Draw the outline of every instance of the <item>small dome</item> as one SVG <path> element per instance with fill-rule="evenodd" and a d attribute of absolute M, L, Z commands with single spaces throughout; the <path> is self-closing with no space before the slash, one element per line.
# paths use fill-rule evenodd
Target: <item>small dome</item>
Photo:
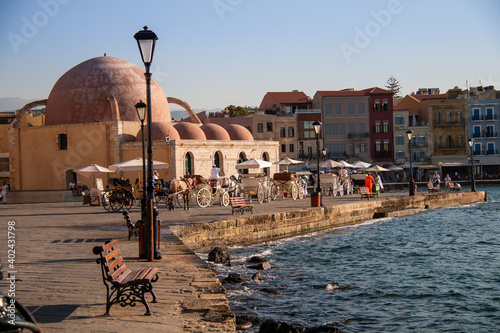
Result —
<path fill-rule="evenodd" d="M 209 123 L 202 125 L 200 128 L 202 129 L 206 136 L 207 140 L 231 140 L 231 139 L 228 133 L 222 126 L 216 124 L 210 123 Z"/>
<path fill-rule="evenodd" d="M 115 120 L 128 121 L 139 121 L 134 105 L 141 100 L 146 102 L 146 84 L 144 74 L 145 70 L 130 62 L 114 57 L 103 56 L 90 59 L 79 64 L 69 70 L 58 79 L 51 91 L 46 104 L 46 125 L 86 123 L 97 121 L 111 121 Z M 165 122 L 171 122 L 171 115 L 167 99 L 161 88 L 156 81 L 151 79 L 152 117 L 154 121 Z"/>
<path fill-rule="evenodd" d="M 173 126 L 177 131 L 180 136 L 181 139 L 206 140 L 206 136 L 202 129 L 199 126 L 189 122 L 179 122 Z"/>
<path fill-rule="evenodd" d="M 249 130 L 242 126 L 237 124 L 231 124 L 226 127 L 226 131 L 227 131 L 232 141 L 233 140 L 234 140 L 254 141 L 254 140 L 253 136 Z"/>
<path fill-rule="evenodd" d="M 171 123 L 161 122 L 154 122 L 151 124 L 152 130 L 152 140 L 164 140 L 168 134 L 170 140 L 176 140 L 181 138 L 178 132 Z M 136 136 L 135 141 L 142 141 L 142 132 L 143 131 L 139 130 Z M 144 127 L 144 131 L 145 141 L 148 137 L 148 127 L 146 124 Z"/>

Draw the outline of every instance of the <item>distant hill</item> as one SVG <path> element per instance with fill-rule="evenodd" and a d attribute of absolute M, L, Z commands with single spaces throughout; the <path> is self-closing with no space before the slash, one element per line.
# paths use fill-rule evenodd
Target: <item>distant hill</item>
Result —
<path fill-rule="evenodd" d="M 0 112 L 10 111 L 14 111 L 18 110 L 28 103 L 39 99 L 35 98 L 31 99 L 24 99 L 16 97 L 3 97 L 5 98 L 0 98 Z"/>
<path fill-rule="evenodd" d="M 189 116 L 188 112 L 183 109 L 179 109 L 181 110 L 170 110 L 171 116 L 174 120 L 180 120 L 189 117 Z M 193 109 L 196 114 L 200 113 L 200 112 L 204 111 L 208 114 L 207 115 L 209 114 L 207 113 L 220 111 L 223 109 L 221 108 L 215 108 L 217 109 L 212 109 L 208 110 L 204 109 Z"/>

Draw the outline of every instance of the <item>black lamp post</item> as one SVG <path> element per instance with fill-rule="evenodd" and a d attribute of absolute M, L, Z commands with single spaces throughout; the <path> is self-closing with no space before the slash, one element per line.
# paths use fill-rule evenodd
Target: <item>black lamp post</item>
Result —
<path fill-rule="evenodd" d="M 410 171 L 409 191 L 409 195 L 411 196 L 415 196 L 415 187 L 413 175 L 412 156 L 412 149 L 411 142 L 413 133 L 410 129 L 406 132 L 408 139 L 409 151 Z"/>
<path fill-rule="evenodd" d="M 142 170 L 143 177 L 142 182 L 142 188 L 141 209 L 141 218 L 144 222 L 145 218 L 146 196 L 146 166 L 145 151 L 144 128 L 144 122 L 146 115 L 147 105 L 141 101 L 135 105 L 136 110 L 139 118 L 141 122 L 142 142 L 142 160 L 143 165 Z"/>
<path fill-rule="evenodd" d="M 323 148 L 322 151 L 323 160 L 325 161 L 326 160 L 326 156 L 327 152 L 326 148 Z"/>
<path fill-rule="evenodd" d="M 155 205 L 153 175 L 153 158 L 152 135 L 151 86 L 151 78 L 150 67 L 153 57 L 156 40 L 158 39 L 155 33 L 150 30 L 145 26 L 143 30 L 137 32 L 134 36 L 137 42 L 146 71 L 145 76 L 146 80 L 147 106 L 148 145 L 147 151 L 148 155 L 147 181 L 146 194 L 146 203 L 147 203 L 145 228 L 146 232 L 146 254 L 148 262 L 154 259 L 161 259 L 161 254 L 157 248 L 158 240 L 158 234 L 157 211 Z"/>
<path fill-rule="evenodd" d="M 316 191 L 317 195 L 320 195 L 320 200 L 321 204 L 319 205 L 323 206 L 322 199 L 322 191 L 320 183 L 320 166 L 319 168 L 320 160 L 320 152 L 319 135 L 321 128 L 321 122 L 317 121 L 316 120 L 313 124 L 314 130 L 316 135 L 317 153 L 317 184 Z"/>
<path fill-rule="evenodd" d="M 470 147 L 470 151 L 471 169 L 470 173 L 471 181 L 471 191 L 474 192 L 476 191 L 475 180 L 475 176 L 473 160 L 473 149 L 474 139 L 472 138 L 468 140 L 468 143 Z"/>

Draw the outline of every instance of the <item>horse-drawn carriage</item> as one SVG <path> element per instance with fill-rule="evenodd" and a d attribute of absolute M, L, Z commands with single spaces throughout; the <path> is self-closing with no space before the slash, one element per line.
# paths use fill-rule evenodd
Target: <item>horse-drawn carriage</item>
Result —
<path fill-rule="evenodd" d="M 266 200 L 269 201 L 271 194 L 271 187 L 272 183 L 269 177 L 263 173 L 255 173 L 251 174 L 241 174 L 241 181 L 239 184 L 239 191 L 240 195 L 247 196 L 250 202 L 252 201 L 253 197 L 257 198 L 258 203 L 262 203 Z"/>
<path fill-rule="evenodd" d="M 229 205 L 230 201 L 230 196 L 236 189 L 236 184 L 225 177 L 217 179 L 211 179 L 209 180 L 201 176 L 199 176 L 198 188 L 196 192 L 196 201 L 199 206 L 203 208 L 205 207 L 212 206 L 214 202 L 219 201 L 220 205 L 225 207 Z"/>
<path fill-rule="evenodd" d="M 322 174 L 320 180 L 322 189 L 324 195 L 337 196 L 349 195 L 354 193 L 354 188 L 353 183 L 349 175 L 339 175 L 333 171 L 332 173 L 328 173 Z"/>
<path fill-rule="evenodd" d="M 281 195 L 283 198 L 290 197 L 295 201 L 297 198 L 301 199 L 305 197 L 307 193 L 307 181 L 303 178 L 292 172 L 280 172 L 280 173 L 274 173 L 271 188 L 271 199 L 276 200 L 277 196 Z"/>
<path fill-rule="evenodd" d="M 109 211 L 117 212 L 124 211 L 128 211 L 133 205 L 135 201 L 135 198 L 132 191 L 132 187 L 131 182 L 115 178 L 109 178 L 107 182 L 115 187 L 106 191 L 102 194 L 101 202 L 104 208 Z"/>

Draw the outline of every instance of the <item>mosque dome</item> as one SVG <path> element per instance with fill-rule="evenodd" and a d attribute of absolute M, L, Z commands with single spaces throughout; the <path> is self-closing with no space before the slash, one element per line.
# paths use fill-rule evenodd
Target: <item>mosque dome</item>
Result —
<path fill-rule="evenodd" d="M 242 126 L 237 124 L 231 124 L 226 127 L 226 128 L 231 140 L 239 140 L 250 141 L 254 141 L 254 140 L 253 136 L 249 130 Z"/>
<path fill-rule="evenodd" d="M 146 84 L 144 74 L 145 70 L 130 62 L 114 57 L 103 56 L 90 59 L 75 66 L 62 75 L 55 84 L 48 98 L 46 106 L 46 125 L 87 123 L 97 121 L 139 121 L 134 105 L 141 100 L 146 103 Z M 152 119 L 156 122 L 171 122 L 171 115 L 167 99 L 161 88 L 156 81 L 151 79 Z"/>
<path fill-rule="evenodd" d="M 206 140 L 207 139 L 205 134 L 203 130 L 199 126 L 189 122 L 179 122 L 173 126 L 177 131 L 180 136 L 181 139 Z"/>
<path fill-rule="evenodd" d="M 151 124 L 152 132 L 152 140 L 164 140 L 168 134 L 170 140 L 177 140 L 181 138 L 178 132 L 171 123 L 161 122 L 154 122 Z M 142 130 L 139 130 L 136 136 L 136 141 L 142 141 Z M 148 127 L 146 124 L 144 127 L 144 135 L 146 142 L 148 137 Z"/>
<path fill-rule="evenodd" d="M 205 124 L 200 127 L 205 134 L 207 140 L 231 140 L 231 139 L 228 133 L 222 126 L 216 124 L 210 123 L 206 123 L 208 124 Z"/>

